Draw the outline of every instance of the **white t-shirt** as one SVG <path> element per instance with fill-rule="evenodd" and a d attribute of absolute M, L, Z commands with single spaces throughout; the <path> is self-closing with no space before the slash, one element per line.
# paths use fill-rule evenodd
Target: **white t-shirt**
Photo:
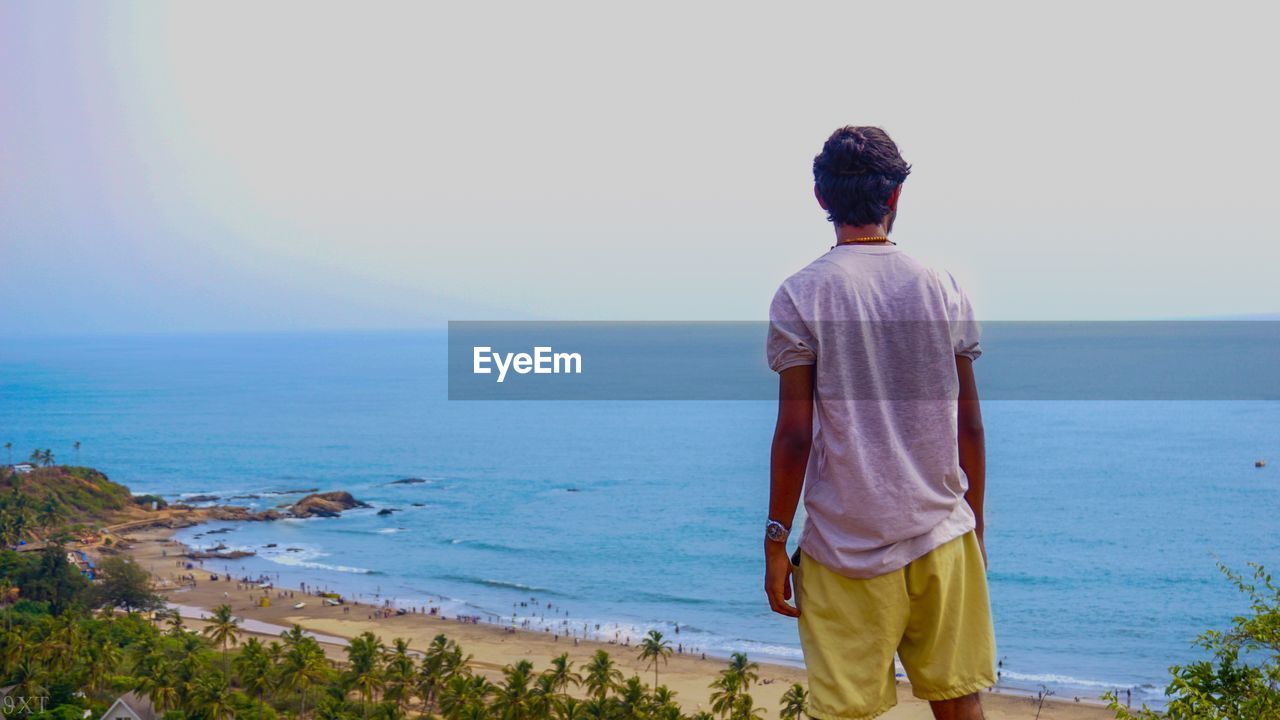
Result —
<path fill-rule="evenodd" d="M 805 478 L 804 505 L 807 517 L 799 546 L 818 563 L 848 577 L 867 578 L 893 571 L 975 527 L 975 518 L 964 498 L 968 483 L 958 461 L 956 355 L 976 358 L 980 353 L 978 325 L 968 298 L 949 274 L 928 269 L 891 245 L 839 245 L 787 279 L 778 290 L 771 305 L 767 351 L 770 367 L 777 372 L 802 364 L 815 364 L 815 414 L 813 443 Z"/>

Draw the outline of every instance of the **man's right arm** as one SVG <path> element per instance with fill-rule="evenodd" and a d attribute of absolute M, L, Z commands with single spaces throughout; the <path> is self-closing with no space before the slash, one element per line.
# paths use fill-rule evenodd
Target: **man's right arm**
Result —
<path fill-rule="evenodd" d="M 957 419 L 959 463 L 968 480 L 968 490 L 965 497 L 976 518 L 975 530 L 986 564 L 986 555 L 984 537 L 985 523 L 984 510 L 985 488 L 985 436 L 976 381 L 973 370 L 973 362 L 970 358 L 958 355 L 955 358 L 959 388 L 958 415 Z"/>
<path fill-rule="evenodd" d="M 812 442 L 813 422 L 814 365 L 806 364 L 785 369 L 780 374 L 778 417 L 771 449 L 771 472 L 769 517 L 790 529 L 799 503 Z M 765 590 L 772 609 L 782 615 L 798 618 L 799 612 L 792 603 L 791 566 L 786 543 L 766 539 L 764 543 L 766 566 Z"/>

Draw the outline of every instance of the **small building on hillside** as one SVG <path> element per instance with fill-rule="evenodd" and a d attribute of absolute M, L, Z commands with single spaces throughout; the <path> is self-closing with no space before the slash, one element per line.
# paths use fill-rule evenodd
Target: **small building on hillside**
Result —
<path fill-rule="evenodd" d="M 119 697 L 109 708 L 100 720 L 156 720 L 159 716 L 150 700 L 145 696 L 131 691 Z"/>
<path fill-rule="evenodd" d="M 15 472 L 16 473 L 21 475 L 31 473 L 35 468 L 35 466 L 29 463 L 19 463 L 12 466 Z"/>

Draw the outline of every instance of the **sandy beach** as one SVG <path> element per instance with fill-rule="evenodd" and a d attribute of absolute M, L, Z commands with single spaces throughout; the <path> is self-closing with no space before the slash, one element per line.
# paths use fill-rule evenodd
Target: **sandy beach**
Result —
<path fill-rule="evenodd" d="M 326 606 L 319 597 L 307 596 L 295 587 L 293 599 L 277 599 L 276 594 L 289 588 L 275 588 L 268 593 L 272 600 L 270 607 L 260 607 L 257 600 L 264 592 L 238 588 L 235 580 L 208 581 L 209 571 L 196 571 L 196 587 L 182 586 L 178 576 L 191 573 L 178 566 L 177 557 L 185 548 L 171 539 L 172 529 L 158 527 L 128 532 L 125 538 L 135 560 L 151 571 L 172 603 L 183 607 L 189 617 L 227 602 L 251 633 L 274 637 L 280 628 L 297 624 L 317 635 L 331 657 L 342 658 L 342 640 L 370 630 L 388 643 L 394 638 L 407 638 L 415 650 L 426 648 L 433 637 L 442 632 L 459 643 L 472 657 L 472 668 L 497 680 L 503 667 L 526 658 L 540 670 L 565 651 L 580 666 L 598 649 L 606 649 L 627 675 L 635 673 L 650 684 L 653 672 L 637 660 L 635 647 L 554 637 L 547 633 L 512 630 L 493 625 L 468 623 L 416 613 L 369 620 L 373 605 Z M 675 655 L 659 671 L 659 681 L 674 691 L 687 713 L 709 708 L 710 684 L 726 663 L 721 658 Z M 760 682 L 750 690 L 757 703 L 774 718 L 782 694 L 793 683 L 806 683 L 804 669 L 760 662 Z M 995 720 L 1035 719 L 1038 704 L 1035 698 L 989 691 L 983 695 L 987 716 Z M 1114 716 L 1096 703 L 1065 701 L 1050 698 L 1039 714 L 1041 720 L 1096 720 Z M 928 704 L 911 696 L 910 686 L 901 681 L 898 689 L 899 705 L 883 716 L 892 720 L 930 719 Z M 187 622 L 195 628 L 202 624 L 193 616 Z M 294 603 L 305 602 L 305 608 L 294 609 Z"/>

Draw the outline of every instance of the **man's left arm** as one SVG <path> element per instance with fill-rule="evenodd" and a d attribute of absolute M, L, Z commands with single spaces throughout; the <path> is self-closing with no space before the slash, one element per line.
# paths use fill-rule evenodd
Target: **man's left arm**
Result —
<path fill-rule="evenodd" d="M 976 519 L 975 531 L 986 563 L 986 554 L 984 538 L 985 523 L 984 510 L 985 482 L 985 435 L 972 359 L 958 354 L 955 358 L 959 388 L 959 396 L 957 420 L 959 463 L 968 480 L 968 489 L 964 498 L 973 511 Z"/>

